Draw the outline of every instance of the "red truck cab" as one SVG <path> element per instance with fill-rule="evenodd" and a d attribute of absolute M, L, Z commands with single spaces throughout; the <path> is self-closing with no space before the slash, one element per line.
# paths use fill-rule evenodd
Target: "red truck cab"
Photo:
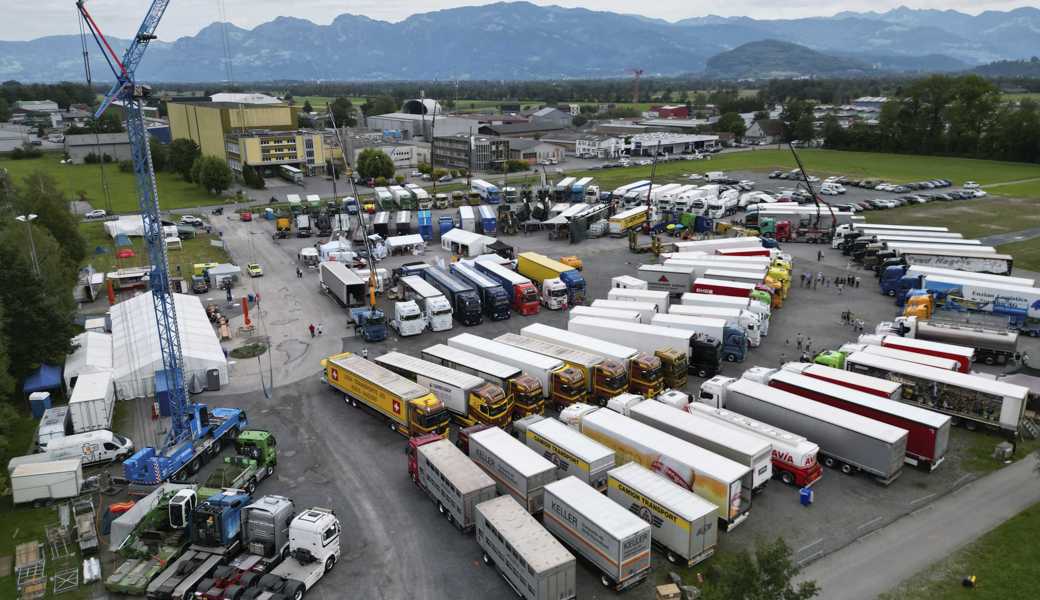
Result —
<path fill-rule="evenodd" d="M 441 435 L 435 434 L 427 434 L 409 438 L 406 448 L 406 454 L 408 458 L 408 472 L 413 481 L 418 485 L 417 448 L 426 444 L 438 441 L 444 439 Z"/>
<path fill-rule="evenodd" d="M 512 302 L 512 308 L 520 314 L 526 316 L 538 314 L 540 307 L 540 300 L 537 288 L 531 283 L 518 283 L 513 285 Z"/>

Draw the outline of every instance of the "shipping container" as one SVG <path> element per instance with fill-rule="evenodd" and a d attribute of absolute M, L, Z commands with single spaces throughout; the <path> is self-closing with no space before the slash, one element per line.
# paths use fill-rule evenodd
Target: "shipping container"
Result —
<path fill-rule="evenodd" d="M 511 495 L 533 515 L 543 511 L 543 490 L 545 485 L 556 480 L 556 466 L 501 429 L 495 427 L 471 434 L 469 441 L 469 454 L 471 459 L 495 480 L 499 493 Z"/>

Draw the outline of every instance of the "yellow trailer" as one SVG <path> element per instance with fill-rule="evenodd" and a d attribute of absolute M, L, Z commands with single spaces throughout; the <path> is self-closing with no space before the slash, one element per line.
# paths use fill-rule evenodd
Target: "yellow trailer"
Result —
<path fill-rule="evenodd" d="M 447 434 L 450 416 L 445 406 L 430 390 L 362 357 L 348 352 L 331 356 L 321 361 L 325 382 L 344 394 L 344 401 L 357 408 L 363 405 L 383 416 L 391 429 L 408 437 L 413 437 L 433 433 L 443 436 Z"/>

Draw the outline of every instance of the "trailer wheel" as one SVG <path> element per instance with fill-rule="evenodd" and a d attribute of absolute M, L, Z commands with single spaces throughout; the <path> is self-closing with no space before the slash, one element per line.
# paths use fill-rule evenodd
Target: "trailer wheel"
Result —
<path fill-rule="evenodd" d="M 245 488 L 248 494 L 251 495 L 253 494 L 256 488 L 256 485 L 255 480 L 251 480 L 246 484 Z"/>
<path fill-rule="evenodd" d="M 677 558 L 675 554 L 670 551 L 666 553 L 666 557 L 669 562 L 674 564 L 677 563 Z"/>
<path fill-rule="evenodd" d="M 240 596 L 240 600 L 255 600 L 260 594 L 264 593 L 264 589 L 259 587 L 251 587 L 243 591 L 245 592 Z"/>
<path fill-rule="evenodd" d="M 708 374 L 706 369 L 701 368 L 697 371 L 698 375 L 698 377 L 703 378 L 707 378 Z"/>
<path fill-rule="evenodd" d="M 823 458 L 823 461 L 824 465 L 830 468 L 834 468 L 837 463 L 837 462 L 833 457 L 827 456 Z"/>
<path fill-rule="evenodd" d="M 388 420 L 388 424 L 389 428 L 392 432 L 397 432 L 397 427 L 396 423 L 393 422 Z"/>
<path fill-rule="evenodd" d="M 600 580 L 602 585 L 608 588 L 612 588 L 612 581 L 605 575 L 601 575 L 601 576 Z"/>
<path fill-rule="evenodd" d="M 196 585 L 196 590 L 203 593 L 207 592 L 216 586 L 216 580 L 213 578 L 204 578 Z"/>
<path fill-rule="evenodd" d="M 222 596 L 223 600 L 241 600 L 246 590 L 243 586 L 235 584 L 228 587 L 224 590 Z"/>
<path fill-rule="evenodd" d="M 736 355 L 732 353 L 730 353 L 726 355 L 725 360 L 728 362 L 736 362 Z"/>
<path fill-rule="evenodd" d="M 337 561 L 335 555 L 330 555 L 325 562 L 325 572 L 327 573 L 331 571 L 334 567 Z"/>
<path fill-rule="evenodd" d="M 438 510 L 440 514 L 444 515 L 446 511 L 442 503 L 438 502 Z"/>
<path fill-rule="evenodd" d="M 851 465 L 843 463 L 840 469 L 843 474 L 847 475 L 851 475 L 853 471 L 853 467 Z"/>
<path fill-rule="evenodd" d="M 238 427 L 234 427 L 229 429 L 226 435 L 227 435 L 228 440 L 234 442 L 239 436 L 241 432 Z"/>
<path fill-rule="evenodd" d="M 984 363 L 988 365 L 994 365 L 996 361 L 995 362 L 995 358 L 991 355 L 987 355 L 984 359 Z"/>
<path fill-rule="evenodd" d="M 977 429 L 977 425 L 978 425 L 975 421 L 969 420 L 965 422 L 965 428 L 970 431 L 976 431 Z"/>
<path fill-rule="evenodd" d="M 783 471 L 780 477 L 782 482 L 788 485 L 793 485 L 795 479 L 794 475 L 789 472 Z"/>
<path fill-rule="evenodd" d="M 235 574 L 236 570 L 230 566 L 224 565 L 220 565 L 213 571 L 212 578 L 216 580 L 225 580 L 229 578 Z"/>
<path fill-rule="evenodd" d="M 280 590 L 284 583 L 281 577 L 268 573 L 261 577 L 257 585 L 259 589 L 270 591 L 276 591 Z"/>
<path fill-rule="evenodd" d="M 492 566 L 493 562 L 489 556 L 485 551 L 483 554 L 482 552 L 482 561 L 483 561 L 485 565 Z"/>

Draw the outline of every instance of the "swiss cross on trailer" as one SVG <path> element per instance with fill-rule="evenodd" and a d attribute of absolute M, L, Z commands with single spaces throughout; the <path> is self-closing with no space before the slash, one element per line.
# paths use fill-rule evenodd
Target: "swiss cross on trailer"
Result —
<path fill-rule="evenodd" d="M 401 406 L 399 401 L 394 399 L 393 404 L 393 411 L 398 414 L 400 414 Z"/>

